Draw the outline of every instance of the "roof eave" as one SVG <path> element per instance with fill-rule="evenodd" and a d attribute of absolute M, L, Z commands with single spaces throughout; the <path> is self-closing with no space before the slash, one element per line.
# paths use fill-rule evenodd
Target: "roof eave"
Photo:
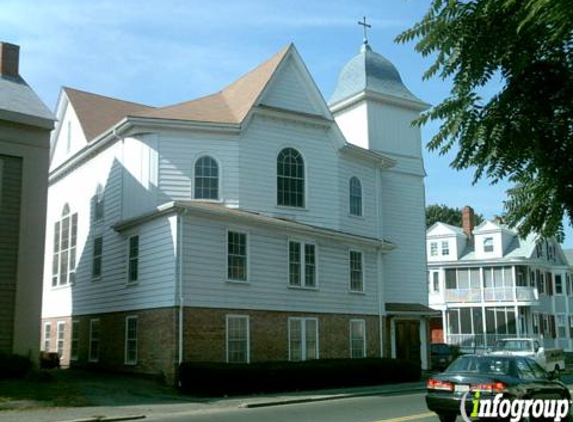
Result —
<path fill-rule="evenodd" d="M 413 100 L 375 92 L 365 90 L 337 101 L 329 105 L 331 112 L 334 114 L 347 108 L 360 101 L 371 99 L 377 101 L 400 106 L 420 112 L 429 109 L 431 105 L 422 101 Z"/>
<path fill-rule="evenodd" d="M 4 120 L 20 124 L 49 130 L 53 130 L 55 121 L 55 119 L 49 119 L 41 117 L 13 111 L 10 110 L 0 109 L 0 120 Z"/>

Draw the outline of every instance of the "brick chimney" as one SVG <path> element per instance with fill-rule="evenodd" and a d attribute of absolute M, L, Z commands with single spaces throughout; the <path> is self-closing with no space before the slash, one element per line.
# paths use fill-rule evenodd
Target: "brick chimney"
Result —
<path fill-rule="evenodd" d="M 19 74 L 19 54 L 20 46 L 12 44 L 3 42 L 0 42 L 0 75 L 3 76 L 17 77 Z"/>
<path fill-rule="evenodd" d="M 462 226 L 463 232 L 467 235 L 470 242 L 473 241 L 473 233 L 475 219 L 474 210 L 469 206 L 464 206 L 462 210 Z"/>

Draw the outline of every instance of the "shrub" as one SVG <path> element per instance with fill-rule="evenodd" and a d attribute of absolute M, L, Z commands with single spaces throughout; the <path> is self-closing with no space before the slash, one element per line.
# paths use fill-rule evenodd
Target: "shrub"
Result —
<path fill-rule="evenodd" d="M 25 376 L 31 369 L 33 365 L 30 359 L 26 357 L 18 355 L 12 354 L 8 354 L 0 353 L 0 379 L 13 378 L 21 378 Z"/>
<path fill-rule="evenodd" d="M 200 396 L 214 396 L 264 393 L 374 385 L 415 381 L 420 379 L 421 371 L 419 366 L 411 362 L 385 358 L 367 358 L 363 359 L 327 359 L 298 362 L 264 362 L 248 364 L 239 364 L 191 362 L 183 362 L 180 366 L 178 375 L 181 387 L 185 392 Z"/>

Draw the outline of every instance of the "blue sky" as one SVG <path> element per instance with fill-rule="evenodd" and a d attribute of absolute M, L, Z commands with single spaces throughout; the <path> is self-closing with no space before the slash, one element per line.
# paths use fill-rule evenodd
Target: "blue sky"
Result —
<path fill-rule="evenodd" d="M 429 5 L 429 0 L 394 0 L 374 1 L 338 0 L 325 2 L 260 0 L 207 2 L 174 0 L 150 1 L 109 1 L 53 0 L 49 2 L 21 0 L 3 0 L 0 15 L 1 39 L 21 45 L 21 72 L 50 108 L 54 107 L 61 86 L 68 86 L 115 97 L 159 106 L 175 103 L 215 92 L 260 63 L 290 42 L 294 42 L 326 99 L 332 94 L 338 74 L 345 63 L 357 53 L 362 41 L 362 29 L 356 22 L 365 14 L 373 27 L 369 32 L 371 47 L 395 63 L 408 89 L 426 102 L 436 104 L 449 93 L 449 83 L 436 79 L 422 82 L 422 74 L 431 62 L 415 52 L 412 44 L 398 45 L 393 42 L 394 37 L 420 19 Z M 453 155 L 443 156 L 425 151 L 427 204 L 441 203 L 460 208 L 468 203 L 487 218 L 502 213 L 506 184 L 491 186 L 485 181 L 472 185 L 472 171 L 457 172 L 448 167 Z M 424 145 L 437 130 L 437 123 L 432 123 L 421 129 Z M 573 248 L 573 229 L 567 227 L 565 247 Z"/>

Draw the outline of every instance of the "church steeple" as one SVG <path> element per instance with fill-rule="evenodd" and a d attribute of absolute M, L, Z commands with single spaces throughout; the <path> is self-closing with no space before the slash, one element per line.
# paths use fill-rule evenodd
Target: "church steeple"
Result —
<path fill-rule="evenodd" d="M 422 109 L 427 108 L 427 105 L 411 93 L 403 83 L 398 71 L 390 61 L 381 55 L 373 51 L 367 39 L 365 38 L 360 48 L 359 54 L 352 58 L 344 67 L 339 76 L 336 88 L 332 96 L 329 101 L 329 106 L 334 107 L 339 103 L 359 94 L 363 92 L 379 94 L 392 97 L 416 104 Z"/>

